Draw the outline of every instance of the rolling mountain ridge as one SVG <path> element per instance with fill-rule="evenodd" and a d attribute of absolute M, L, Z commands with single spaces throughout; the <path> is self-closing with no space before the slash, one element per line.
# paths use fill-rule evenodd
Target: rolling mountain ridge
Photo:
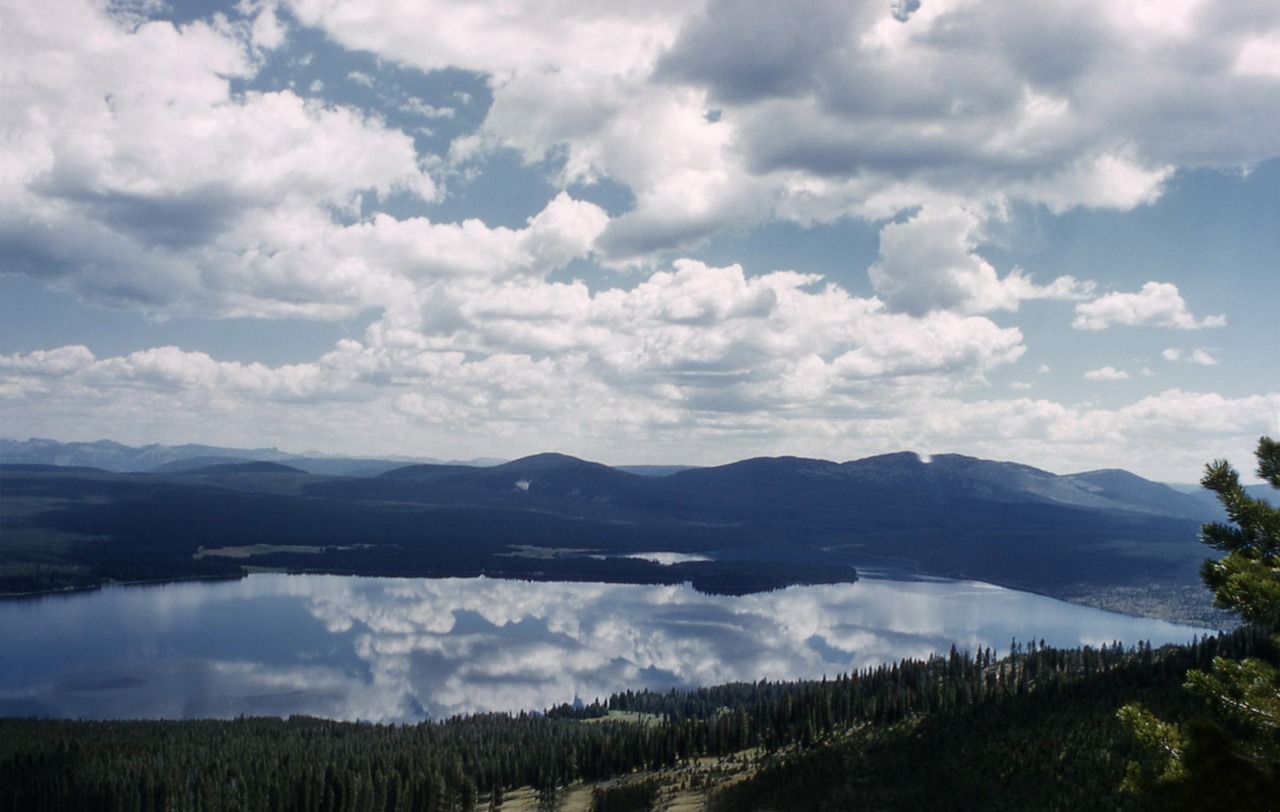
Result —
<path fill-rule="evenodd" d="M 1062 475 L 1011 462 L 996 462 L 955 454 L 938 454 L 926 463 L 912 452 L 899 452 L 840 463 L 792 457 L 750 459 L 711 468 L 674 465 L 613 466 L 611 471 L 657 479 L 699 470 L 718 471 L 714 476 L 722 482 L 737 477 L 744 480 L 772 466 L 808 471 L 811 477 L 854 477 L 866 484 L 901 482 L 917 487 L 940 485 L 969 488 L 971 493 L 993 497 L 1012 493 L 1015 500 L 1040 497 L 1047 501 L 1090 508 L 1134 511 L 1156 515 L 1211 520 L 1221 516 L 1212 495 L 1197 488 L 1177 488 L 1147 480 L 1119 468 Z M 238 449 L 194 444 L 133 447 L 111 441 L 64 443 L 42 439 L 19 441 L 0 438 L 0 464 L 39 464 L 66 467 L 89 467 L 123 473 L 182 473 L 224 465 L 273 462 L 313 474 L 347 477 L 375 477 L 393 472 L 395 477 L 434 476 L 431 469 L 487 468 L 506 476 L 508 464 L 536 471 L 540 467 L 548 470 L 576 459 L 562 454 L 538 454 L 508 463 L 490 459 L 445 461 L 429 458 L 361 458 L 307 454 L 292 454 L 274 449 Z M 1246 487 L 1253 496 L 1265 498 L 1268 488 L 1260 485 Z M 586 466 L 610 467 L 578 460 Z"/>
<path fill-rule="evenodd" d="M 23 463 L 0 465 L 0 592 L 28 592 L 117 581 L 236 575 L 253 569 L 436 577 L 486 574 L 503 577 L 636 582 L 694 581 L 709 590 L 739 592 L 803 583 L 853 580 L 857 567 L 887 566 L 928 575 L 971 578 L 1087 602 L 1104 593 L 1180 590 L 1203 597 L 1196 571 L 1209 552 L 1196 540 L 1200 522 L 1217 518 L 1210 506 L 1194 496 L 1117 469 L 1059 476 L 1028 466 L 945 453 L 926 460 L 908 451 L 840 463 L 796 457 L 754 458 L 720 466 L 638 474 L 561 454 L 540 454 L 491 466 L 419 462 L 367 476 L 311 474 L 291 460 L 247 460 L 200 449 L 188 462 L 170 461 L 159 472 L 133 473 Z M 709 559 L 666 566 L 623 556 L 660 551 L 688 553 Z"/>

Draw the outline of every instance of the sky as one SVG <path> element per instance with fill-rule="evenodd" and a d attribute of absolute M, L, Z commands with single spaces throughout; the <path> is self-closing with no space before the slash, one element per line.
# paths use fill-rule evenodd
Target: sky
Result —
<path fill-rule="evenodd" d="M 1280 10 L 1275 0 L 905 0 L 883 1 L 613 0 L 0 0 L 0 437 L 281 448 L 286 451 L 469 459 L 557 451 L 611 464 L 716 464 L 768 454 L 848 460 L 903 449 L 1017 461 L 1060 473 L 1119 467 L 1162 481 L 1196 482 L 1206 461 L 1226 457 L 1250 475 L 1258 436 L 1280 436 Z"/>

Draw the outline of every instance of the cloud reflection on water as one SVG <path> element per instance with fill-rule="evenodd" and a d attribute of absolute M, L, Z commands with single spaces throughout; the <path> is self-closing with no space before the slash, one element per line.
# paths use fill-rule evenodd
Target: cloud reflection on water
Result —
<path fill-rule="evenodd" d="M 309 714 L 334 718 L 397 722 L 495 710 L 542 709 L 562 702 L 603 697 L 618 690 L 688 688 L 725 682 L 809 678 L 857 670 L 950 648 L 1006 650 L 1012 638 L 1069 646 L 1124 641 L 1186 642 L 1197 630 L 1158 621 L 1121 616 L 973 582 L 863 580 L 855 584 L 812 586 L 738 597 L 702 595 L 687 586 L 520 582 L 488 579 L 407 580 L 316 576 L 256 575 L 234 583 L 170 585 L 159 589 L 121 589 L 0 606 L 0 630 L 24 622 L 57 631 L 53 638 L 0 631 L 0 642 L 19 656 L 0 671 L 0 714 L 83 717 L 170 717 Z"/>

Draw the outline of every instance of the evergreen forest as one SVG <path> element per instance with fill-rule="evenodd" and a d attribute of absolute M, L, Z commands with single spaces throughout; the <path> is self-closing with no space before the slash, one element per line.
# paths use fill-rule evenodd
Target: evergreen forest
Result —
<path fill-rule="evenodd" d="M 684 693 L 621 693 L 587 707 L 561 706 L 540 714 L 489 714 L 395 727 L 307 718 L 163 721 L 0 720 L 0 810 L 216 810 L 433 811 L 514 809 L 505 799 L 521 787 L 533 790 L 540 808 L 557 809 L 557 798 L 576 783 L 592 786 L 594 809 L 663 809 L 674 792 L 696 789 L 702 808 L 717 810 L 990 809 L 1160 809 L 1151 797 L 1122 790 L 1127 764 L 1143 756 L 1141 744 L 1116 717 L 1119 708 L 1136 700 L 1169 719 L 1191 718 L 1200 704 L 1182 688 L 1184 673 L 1221 657 L 1274 656 L 1266 629 L 1252 625 L 1184 647 L 1109 647 L 1067 650 L 1015 643 L 1006 654 L 956 652 L 817 682 L 731 684 Z M 691 772 L 683 767 L 710 762 L 718 768 Z"/>

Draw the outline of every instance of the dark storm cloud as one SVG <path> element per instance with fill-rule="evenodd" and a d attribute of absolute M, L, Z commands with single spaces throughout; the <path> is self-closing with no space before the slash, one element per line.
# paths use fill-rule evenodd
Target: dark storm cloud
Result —
<path fill-rule="evenodd" d="M 949 86 L 971 71 L 975 79 L 997 82 L 1016 81 L 1064 91 L 1109 54 L 1123 54 L 1126 50 L 1103 21 L 1082 7 L 1011 3 L 997 8 L 966 8 L 939 15 L 927 31 L 920 35 L 920 41 L 932 47 L 940 59 L 945 59 L 952 70 L 935 79 Z M 969 71 L 954 72 L 957 58 Z"/>
<path fill-rule="evenodd" d="M 36 188 L 54 197 L 73 203 L 91 219 L 133 236 L 145 244 L 153 244 L 172 249 L 188 248 L 208 243 L 233 226 L 247 202 L 222 183 L 209 183 L 196 188 L 150 195 L 115 191 L 98 191 L 81 188 Z"/>
<path fill-rule="evenodd" d="M 659 65 L 658 76 L 707 85 L 715 99 L 739 104 L 771 97 L 802 95 L 811 87 L 813 74 L 831 51 L 841 45 L 854 15 L 853 3 L 824 2 L 802 7 L 759 0 L 748 2 L 717 0 L 687 28 Z"/>

